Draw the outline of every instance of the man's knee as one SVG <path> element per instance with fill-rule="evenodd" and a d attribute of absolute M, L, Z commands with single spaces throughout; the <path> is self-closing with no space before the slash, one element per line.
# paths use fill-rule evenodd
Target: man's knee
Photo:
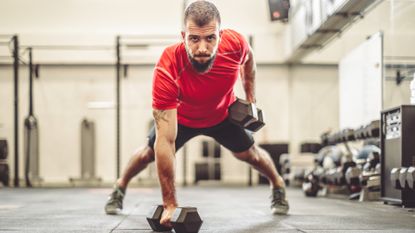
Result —
<path fill-rule="evenodd" d="M 254 145 L 245 151 L 241 152 L 233 152 L 233 155 L 238 159 L 249 163 L 254 165 L 258 163 L 260 159 L 260 156 L 258 148 Z"/>
<path fill-rule="evenodd" d="M 150 146 L 147 145 L 138 149 L 134 152 L 134 155 L 142 158 L 142 160 L 148 163 L 153 162 L 155 160 L 154 151 Z"/>

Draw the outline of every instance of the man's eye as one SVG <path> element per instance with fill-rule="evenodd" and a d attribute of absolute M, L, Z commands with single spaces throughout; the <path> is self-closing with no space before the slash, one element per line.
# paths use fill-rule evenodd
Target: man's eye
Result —
<path fill-rule="evenodd" d="M 197 42 L 199 39 L 196 37 L 192 37 L 189 39 L 193 42 Z"/>

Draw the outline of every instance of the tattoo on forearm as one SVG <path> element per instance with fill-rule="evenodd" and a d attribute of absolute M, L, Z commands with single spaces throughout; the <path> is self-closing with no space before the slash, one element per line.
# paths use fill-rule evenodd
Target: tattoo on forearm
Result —
<path fill-rule="evenodd" d="M 164 110 L 155 110 L 153 111 L 153 115 L 155 122 L 156 126 L 159 130 L 159 122 L 161 121 L 168 122 L 167 115 L 166 111 Z"/>

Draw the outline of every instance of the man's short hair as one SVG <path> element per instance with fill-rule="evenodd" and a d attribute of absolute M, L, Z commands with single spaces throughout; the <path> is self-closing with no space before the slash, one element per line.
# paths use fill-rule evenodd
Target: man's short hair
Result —
<path fill-rule="evenodd" d="M 200 27 L 204 26 L 213 20 L 217 20 L 217 21 L 220 26 L 221 22 L 220 13 L 214 4 L 208 1 L 203 0 L 199 0 L 187 5 L 189 6 L 185 9 L 184 16 L 184 26 L 185 26 L 188 20 L 192 20 L 196 25 Z"/>

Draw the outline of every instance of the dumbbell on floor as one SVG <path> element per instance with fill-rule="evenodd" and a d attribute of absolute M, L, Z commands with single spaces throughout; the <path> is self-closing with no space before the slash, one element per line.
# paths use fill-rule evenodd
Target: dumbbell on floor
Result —
<path fill-rule="evenodd" d="M 229 106 L 229 120 L 235 124 L 241 127 L 251 131 L 255 132 L 262 128 L 265 124 L 263 118 L 262 109 L 256 108 L 255 104 L 246 101 L 241 99 L 237 99 L 236 101 Z"/>
<path fill-rule="evenodd" d="M 197 208 L 191 207 L 178 207 L 173 214 L 171 221 L 173 228 L 176 233 L 197 233 L 200 229 L 203 222 L 200 217 L 197 211 Z M 160 220 L 164 209 L 162 205 L 157 205 L 159 206 L 154 206 L 152 210 L 148 213 L 147 219 L 153 231 L 158 231 L 156 232 L 165 231 L 170 231 L 171 229 L 164 226 L 160 224 Z"/>
<path fill-rule="evenodd" d="M 415 167 L 409 167 L 406 174 L 406 181 L 410 189 L 415 189 Z"/>
<path fill-rule="evenodd" d="M 393 168 L 392 170 L 391 168 L 390 176 L 390 180 L 392 184 L 392 186 L 396 189 L 402 189 L 399 178 L 400 173 L 400 169 L 402 168 Z"/>
<path fill-rule="evenodd" d="M 402 189 L 404 189 L 408 187 L 406 184 L 406 179 L 408 168 L 404 167 L 402 167 L 399 172 L 399 182 Z"/>

